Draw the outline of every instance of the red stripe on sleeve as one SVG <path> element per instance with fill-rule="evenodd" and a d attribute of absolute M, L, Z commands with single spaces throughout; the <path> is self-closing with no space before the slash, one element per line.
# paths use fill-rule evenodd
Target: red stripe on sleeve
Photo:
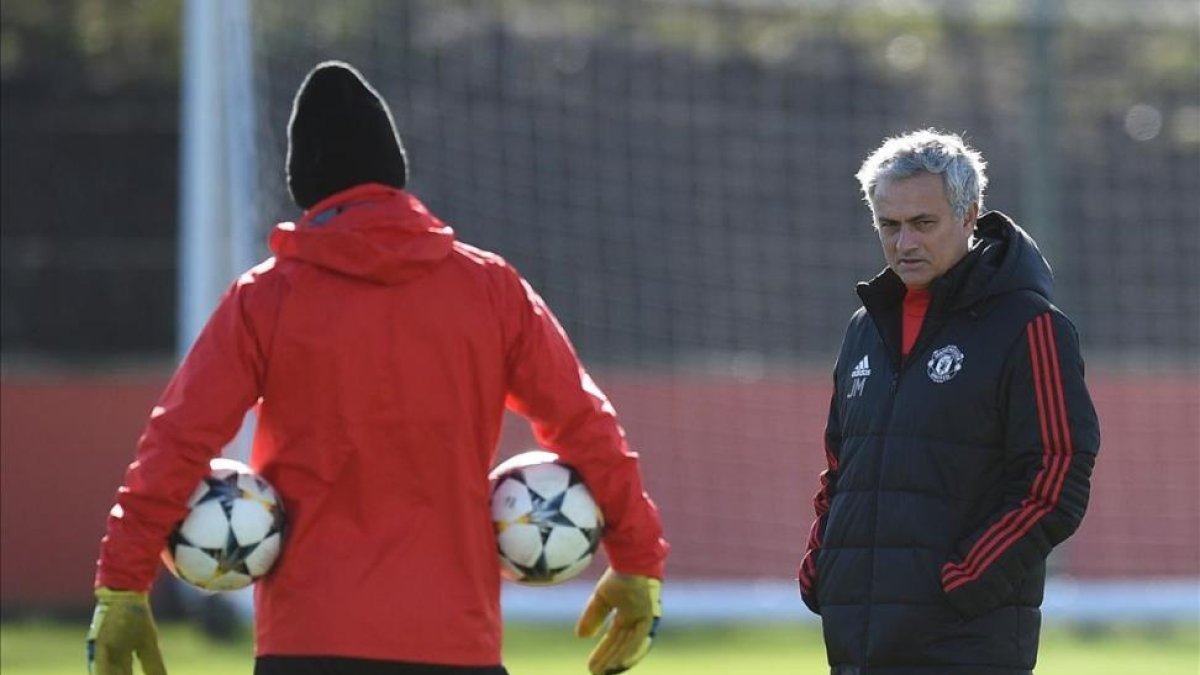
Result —
<path fill-rule="evenodd" d="M 1070 435 L 1070 430 L 1059 359 L 1049 315 L 1047 314 L 1044 328 L 1046 333 L 1046 339 L 1049 347 L 1052 372 L 1053 392 L 1055 396 L 1056 411 L 1062 436 L 1062 447 L 1066 461 L 1064 465 L 1069 464 L 1069 460 L 1073 453 L 1073 446 Z M 1056 502 L 1063 488 L 1067 471 L 1063 470 L 1059 475 L 1053 487 Z"/>
<path fill-rule="evenodd" d="M 1033 320 L 1027 327 L 1036 402 L 1043 447 L 1043 462 L 1027 496 L 1016 509 L 1007 514 L 987 531 L 975 544 L 961 563 L 949 563 L 943 567 L 943 585 L 947 592 L 978 578 L 988 566 L 1031 528 L 1035 522 L 1057 505 L 1065 480 L 1072 451 L 1059 363 L 1050 315 L 1043 314 Z"/>
<path fill-rule="evenodd" d="M 1030 495 L 1044 496 L 1044 484 L 1048 471 L 1044 470 L 1051 460 L 1051 449 L 1053 445 L 1053 436 L 1049 415 L 1045 414 L 1048 395 L 1044 392 L 1048 384 L 1045 380 L 1046 367 L 1044 355 L 1042 349 L 1043 343 L 1037 330 L 1041 318 L 1039 315 L 1027 327 L 1027 334 L 1031 359 L 1036 405 L 1044 453 L 1043 470 L 1038 473 L 1030 491 Z"/>
<path fill-rule="evenodd" d="M 1044 381 L 1045 399 L 1038 409 L 1046 411 L 1047 418 L 1051 433 L 1051 445 L 1058 453 L 1062 453 L 1068 434 L 1064 431 L 1065 419 L 1062 408 L 1056 405 L 1061 399 L 1061 378 L 1057 368 L 1057 356 L 1049 314 L 1043 314 L 1035 319 L 1036 329 L 1043 352 L 1042 357 L 1041 377 Z M 1049 472 L 1045 475 L 1052 485 L 1050 494 L 1054 496 L 1053 486 L 1062 475 Z"/>

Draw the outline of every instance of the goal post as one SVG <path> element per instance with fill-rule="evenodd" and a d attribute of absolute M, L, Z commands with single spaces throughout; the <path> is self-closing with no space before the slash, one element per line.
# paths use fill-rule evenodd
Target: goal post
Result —
<path fill-rule="evenodd" d="M 180 193 L 176 346 L 179 359 L 185 355 L 226 290 L 239 275 L 264 257 L 265 247 L 260 235 L 257 179 L 256 118 L 249 5 L 246 0 L 185 0 L 182 29 L 183 42 L 181 110 Z M 249 411 L 238 434 L 222 454 L 244 462 L 248 461 L 255 414 Z M 226 594 L 243 617 L 252 616 L 252 592 L 248 589 Z M 201 604 L 200 593 L 173 579 L 191 605 Z"/>
<path fill-rule="evenodd" d="M 257 179 L 256 113 L 249 6 L 246 0 L 186 0 L 183 16 L 183 57 L 180 172 L 180 226 L 177 349 L 181 355 L 187 351 L 223 293 L 237 276 L 263 258 L 265 247 L 260 236 Z"/>

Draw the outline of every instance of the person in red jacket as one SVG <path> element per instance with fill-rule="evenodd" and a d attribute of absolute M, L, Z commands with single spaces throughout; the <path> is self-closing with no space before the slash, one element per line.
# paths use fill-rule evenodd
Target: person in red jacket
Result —
<path fill-rule="evenodd" d="M 129 673 L 135 652 L 147 673 L 164 673 L 147 597 L 168 532 L 185 516 L 187 498 L 252 406 L 258 412 L 250 465 L 278 489 L 290 518 L 287 539 L 276 567 L 255 587 L 256 673 L 260 675 L 320 673 L 501 674 L 500 572 L 489 508 L 488 469 L 493 465 L 505 407 L 529 419 L 539 443 L 578 469 L 603 511 L 607 525 L 604 544 L 610 562 L 575 630 L 584 637 L 608 627 L 587 665 L 594 674 L 623 672 L 647 654 L 661 611 L 661 581 L 667 549 L 658 512 L 643 487 L 637 455 L 630 451 L 613 407 L 582 366 L 562 328 L 536 291 L 500 256 L 465 244 L 406 190 L 408 163 L 386 103 L 353 67 L 327 61 L 310 72 L 297 92 L 289 124 L 288 188 L 304 217 L 277 226 L 268 239 L 274 256 L 241 276 L 229 289 L 154 408 L 109 517 L 95 577 L 97 605 L 89 635 L 89 662 L 98 674 Z"/>

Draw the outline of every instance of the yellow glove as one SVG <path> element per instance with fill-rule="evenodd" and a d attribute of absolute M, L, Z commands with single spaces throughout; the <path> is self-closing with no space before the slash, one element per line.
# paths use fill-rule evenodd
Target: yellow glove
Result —
<path fill-rule="evenodd" d="M 611 626 L 589 657 L 588 668 L 593 675 L 612 675 L 626 671 L 638 663 L 649 651 L 662 614 L 661 595 L 661 581 L 643 576 L 617 573 L 610 568 L 602 575 L 575 628 L 578 637 L 593 637 L 604 624 L 610 612 L 616 611 Z"/>
<path fill-rule="evenodd" d="M 132 675 L 132 656 L 136 654 L 145 675 L 167 675 L 158 643 L 157 632 L 146 592 L 112 590 L 101 586 L 95 590 L 97 602 L 87 637 L 88 671 L 90 675 Z"/>

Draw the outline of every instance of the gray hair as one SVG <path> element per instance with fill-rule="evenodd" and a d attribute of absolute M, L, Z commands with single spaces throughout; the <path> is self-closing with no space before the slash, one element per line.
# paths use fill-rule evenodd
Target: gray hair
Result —
<path fill-rule="evenodd" d="M 882 145 L 868 156 L 855 176 L 862 187 L 864 199 L 872 209 L 875 190 L 880 182 L 909 178 L 921 171 L 941 176 L 948 200 L 957 218 L 963 218 L 974 202 L 982 212 L 984 191 L 987 185 L 986 164 L 979 152 L 968 146 L 958 134 L 939 132 L 933 129 L 924 129 L 886 139 Z"/>

